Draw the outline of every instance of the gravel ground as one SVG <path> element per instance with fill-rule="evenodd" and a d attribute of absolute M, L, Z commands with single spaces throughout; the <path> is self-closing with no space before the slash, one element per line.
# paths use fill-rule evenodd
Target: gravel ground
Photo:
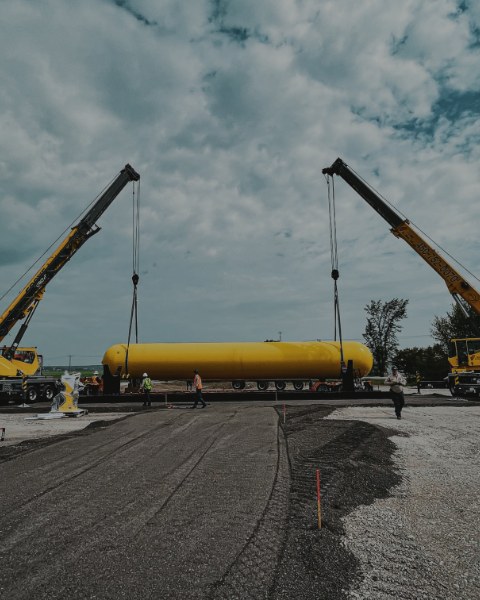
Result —
<path fill-rule="evenodd" d="M 38 419 L 32 414 L 25 415 L 21 414 L 0 414 L 0 427 L 5 429 L 4 440 L 0 442 L 0 447 L 16 445 L 24 442 L 42 439 L 50 436 L 67 434 L 84 429 L 94 423 L 101 421 L 106 421 L 115 420 L 125 417 L 128 413 L 119 412 L 115 413 L 99 413 L 84 415 L 80 417 L 66 417 L 59 419 Z"/>
<path fill-rule="evenodd" d="M 305 600 L 344 600 L 351 585 L 361 574 L 360 563 L 343 542 L 345 533 L 343 518 L 361 505 L 371 504 L 376 498 L 385 498 L 400 480 L 391 460 L 395 447 L 384 430 L 364 422 L 341 420 L 336 421 L 324 419 L 333 409 L 325 406 L 288 406 L 286 423 L 282 427 L 286 436 L 291 477 L 288 511 L 283 550 L 278 560 L 276 581 L 268 596 L 269 600 L 289 600 L 296 597 Z M 315 474 L 317 467 L 321 472 L 322 502 L 322 528 L 318 529 Z"/>
<path fill-rule="evenodd" d="M 480 406 L 411 406 L 416 400 L 408 398 L 403 420 L 397 421 L 389 404 L 340 408 L 318 404 L 286 406 L 285 422 L 282 407 L 221 403 L 204 410 L 142 410 L 128 419 L 114 413 L 97 414 L 85 430 L 58 432 L 58 426 L 86 425 L 84 418 L 36 423 L 44 433 L 52 426 L 59 435 L 0 446 L 0 479 L 10 484 L 0 488 L 0 565 L 0 595 L 16 600 L 35 598 L 171 598 L 217 600 L 319 600 L 411 598 L 472 600 L 480 597 L 478 550 L 479 532 L 477 491 L 480 477 L 477 434 Z M 315 495 L 315 471 L 319 467 L 322 479 L 322 528 L 318 530 Z M 16 415 L 24 435 L 30 436 L 34 423 Z M 13 436 L 13 414 L 6 434 Z"/>
<path fill-rule="evenodd" d="M 279 431 L 277 414 L 270 408 L 227 405 L 203 410 L 144 410 L 131 417 L 58 437 L 32 441 L 30 451 L 22 451 L 22 445 L 3 448 L 0 452 L 0 480 L 9 483 L 0 487 L 0 596 L 10 600 L 133 599 L 259 599 L 272 585 L 278 551 L 283 539 L 289 483 L 285 444 Z"/>
<path fill-rule="evenodd" d="M 478 431 L 480 407 L 473 407 L 405 408 L 401 422 L 394 419 L 390 408 L 347 408 L 335 411 L 327 418 L 337 420 L 357 420 L 396 430 L 391 439 L 398 448 L 393 456 L 394 464 L 402 476 L 401 482 L 390 491 L 390 496 L 359 507 L 343 519 L 345 534 L 344 543 L 359 562 L 361 574 L 350 588 L 349 598 L 381 600 L 385 598 L 443 600 L 455 599 L 470 600 L 480 597 L 480 567 L 479 550 L 480 540 L 479 511 L 480 468 Z"/>

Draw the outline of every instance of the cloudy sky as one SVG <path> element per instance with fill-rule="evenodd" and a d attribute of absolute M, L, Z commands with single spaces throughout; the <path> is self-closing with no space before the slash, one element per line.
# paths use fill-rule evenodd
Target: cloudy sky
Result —
<path fill-rule="evenodd" d="M 281 335 L 283 340 L 332 339 L 334 332 L 327 189 L 321 170 L 339 156 L 418 226 L 478 276 L 480 152 L 480 4 L 471 0 L 334 0 L 85 0 L 73 3 L 56 0 L 3 0 L 0 27 L 0 146 L 0 296 L 32 264 L 128 162 L 141 174 L 140 270 L 139 299 L 140 341 L 259 341 Z M 132 294 L 132 190 L 128 185 L 99 221 L 102 231 L 86 243 L 49 285 L 22 343 L 39 346 L 48 364 L 99 362 L 109 345 L 127 340 Z M 387 224 L 340 179 L 335 179 L 340 297 L 344 339 L 361 339 L 365 326 L 364 306 L 372 299 L 409 298 L 408 318 L 400 338 L 402 346 L 429 346 L 431 319 L 448 311 L 452 301 L 442 280 L 404 242 L 393 237 Z M 2 312 L 12 295 L 2 298 Z"/>

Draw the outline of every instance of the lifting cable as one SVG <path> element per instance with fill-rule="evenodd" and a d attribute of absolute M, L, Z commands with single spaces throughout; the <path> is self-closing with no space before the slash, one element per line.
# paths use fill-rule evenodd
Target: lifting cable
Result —
<path fill-rule="evenodd" d="M 334 178 L 326 175 L 328 194 L 329 224 L 330 236 L 331 272 L 331 276 L 334 281 L 334 340 L 337 341 L 337 324 L 340 347 L 340 354 L 341 366 L 343 367 L 344 363 L 343 344 L 341 324 L 340 308 L 339 295 L 337 283 L 339 278 L 338 261 L 338 252 L 336 230 L 336 220 L 335 191 Z"/>
<path fill-rule="evenodd" d="M 132 238 L 132 273 L 133 293 L 128 336 L 127 347 L 125 357 L 125 373 L 128 377 L 128 357 L 133 325 L 135 329 L 135 343 L 138 343 L 138 313 L 137 288 L 139 281 L 139 273 L 140 239 L 140 182 L 133 182 L 132 189 L 132 227 L 133 231 Z M 137 194 L 135 192 L 137 188 Z"/>

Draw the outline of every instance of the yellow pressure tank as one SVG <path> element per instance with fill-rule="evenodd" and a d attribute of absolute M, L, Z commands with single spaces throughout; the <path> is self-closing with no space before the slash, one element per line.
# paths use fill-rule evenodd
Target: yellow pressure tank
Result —
<path fill-rule="evenodd" d="M 336 341 L 322 341 L 288 342 L 273 342 L 191 343 L 162 343 L 130 344 L 127 358 L 127 344 L 118 344 L 110 347 L 105 353 L 102 361 L 105 371 L 112 375 L 128 376 L 132 378 L 141 378 L 146 371 L 151 378 L 163 381 L 174 380 L 187 380 L 193 378 L 193 370 L 197 369 L 204 380 L 217 381 L 266 381 L 325 378 L 338 378 L 340 374 L 340 344 Z M 369 349 L 363 344 L 353 341 L 345 341 L 343 345 L 344 362 L 353 361 L 353 368 L 358 376 L 367 376 L 372 367 L 373 358 Z"/>

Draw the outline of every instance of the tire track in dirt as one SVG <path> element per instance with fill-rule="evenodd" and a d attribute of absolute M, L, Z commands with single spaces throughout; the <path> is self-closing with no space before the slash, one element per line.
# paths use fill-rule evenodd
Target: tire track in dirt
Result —
<path fill-rule="evenodd" d="M 214 584 L 208 594 L 209 600 L 222 600 L 226 598 L 230 600 L 257 600 L 267 595 L 274 582 L 276 566 L 283 547 L 285 523 L 287 515 L 290 478 L 286 446 L 283 434 L 278 425 L 277 432 L 277 462 L 275 475 L 268 501 L 251 535 L 221 579 Z"/>
<path fill-rule="evenodd" d="M 53 492 L 62 486 L 96 468 L 114 455 L 127 450 L 140 443 L 146 438 L 155 432 L 169 426 L 171 423 L 162 423 L 112 448 L 107 452 L 86 467 L 81 468 L 70 474 L 61 476 L 58 480 L 27 499 L 10 511 L 6 511 L 2 512 L 1 518 L 8 516 L 17 511 Z M 54 463 L 46 463 L 42 471 L 42 478 L 48 477 L 58 470 L 65 470 L 70 465 L 74 463 L 78 463 L 78 457 L 75 453 L 70 459 L 64 460 L 63 456 Z M 82 462 L 88 455 L 97 453 L 105 448 L 110 447 L 124 438 L 120 435 L 113 439 L 88 449 L 82 453 Z M 67 436 L 62 436 L 61 441 L 54 438 L 49 438 L 50 442 L 42 444 L 41 448 L 54 445 L 67 440 L 78 437 L 75 433 Z M 31 449 L 28 453 L 23 453 L 9 459 L 12 460 L 20 456 L 23 457 L 35 450 Z M 91 434 L 98 429 L 88 432 Z"/>
<path fill-rule="evenodd" d="M 42 532 L 48 524 L 46 519 L 36 519 L 24 526 L 21 534 L 5 535 L 0 554 L 10 555 L 18 547 L 21 556 L 22 543 L 31 540 L 30 546 L 36 546 L 36 551 L 30 547 L 29 551 L 36 555 L 42 567 L 36 574 L 35 561 L 29 564 L 28 575 L 23 581 L 21 586 L 15 585 L 15 598 L 32 598 L 35 590 L 53 580 L 62 581 L 62 572 L 67 564 L 74 564 L 97 545 L 100 536 L 104 547 L 120 545 L 128 539 L 135 538 L 144 526 L 164 509 L 204 459 L 221 436 L 222 429 L 235 417 L 235 412 L 219 423 L 208 425 L 202 429 L 203 435 L 197 445 L 188 454 L 184 460 L 162 473 L 163 485 L 166 490 L 171 488 L 158 507 L 158 498 L 150 497 L 148 491 L 141 496 L 141 504 L 150 507 L 146 510 L 138 510 L 139 497 L 127 502 L 123 499 L 118 499 L 119 509 L 114 508 L 114 498 L 103 497 L 106 506 L 110 503 L 108 515 L 98 514 L 96 519 L 80 520 L 71 522 L 66 533 L 72 542 L 65 545 L 60 562 L 57 556 L 45 551 L 49 541 Z M 160 428 L 154 427 L 131 440 L 119 448 L 124 449 L 135 450 L 135 442 L 155 433 Z M 95 536 L 78 546 L 75 541 L 87 527 L 96 532 Z M 92 469 L 85 469 L 75 477 L 67 478 L 62 485 L 67 488 L 79 476 L 87 473 Z M 163 448 L 172 443 L 170 439 L 160 446 Z M 48 535 L 56 536 L 58 532 L 52 531 Z M 96 461 L 92 468 L 99 466 L 100 462 Z M 199 447 L 204 447 L 199 456 Z M 61 597 L 61 586 L 58 591 Z"/>
<path fill-rule="evenodd" d="M 76 480 L 100 467 L 113 456 L 118 457 L 119 453 L 135 450 L 137 445 L 144 442 L 160 430 L 177 423 L 181 416 L 170 422 L 157 425 L 112 449 L 107 453 L 87 466 L 70 475 L 63 477 L 53 485 L 49 486 L 10 511 L 3 512 L 0 518 L 0 530 L 7 517 L 10 530 L 14 522 L 25 519 L 26 511 L 42 513 L 42 517 L 32 520 L 27 527 L 23 529 L 22 534 L 5 534 L 2 543 L 2 552 L 11 552 L 15 546 L 31 536 L 35 536 L 35 532 L 43 527 L 51 514 L 56 514 L 56 502 L 51 502 L 50 508 L 36 508 L 29 505 L 44 501 L 49 502 L 46 497 L 56 492 L 61 493 L 61 488 L 67 486 Z M 189 463 L 198 451 L 195 447 L 180 465 L 175 466 L 164 474 L 166 479 Z M 89 521 L 90 527 L 96 527 L 107 524 L 109 520 L 103 516 L 97 521 Z M 209 446 L 210 448 L 218 437 L 217 431 L 223 427 L 225 423 L 215 426 L 215 430 L 208 439 L 207 443 L 214 438 Z M 102 480 L 104 487 L 108 487 L 109 477 L 118 477 L 118 473 L 113 472 Z M 167 446 L 173 442 L 169 439 L 158 447 L 158 451 L 162 451 Z M 102 448 L 118 441 L 122 438 L 118 436 L 107 444 L 101 444 Z M 75 498 L 70 492 L 68 496 L 72 505 L 76 504 Z M 120 516 L 121 511 L 115 511 L 115 520 Z M 78 528 L 83 528 L 84 524 L 80 523 Z M 131 508 L 129 503 L 124 508 Z M 207 431 L 214 426 L 203 429 Z M 15 521 L 11 515 L 15 515 Z"/>

